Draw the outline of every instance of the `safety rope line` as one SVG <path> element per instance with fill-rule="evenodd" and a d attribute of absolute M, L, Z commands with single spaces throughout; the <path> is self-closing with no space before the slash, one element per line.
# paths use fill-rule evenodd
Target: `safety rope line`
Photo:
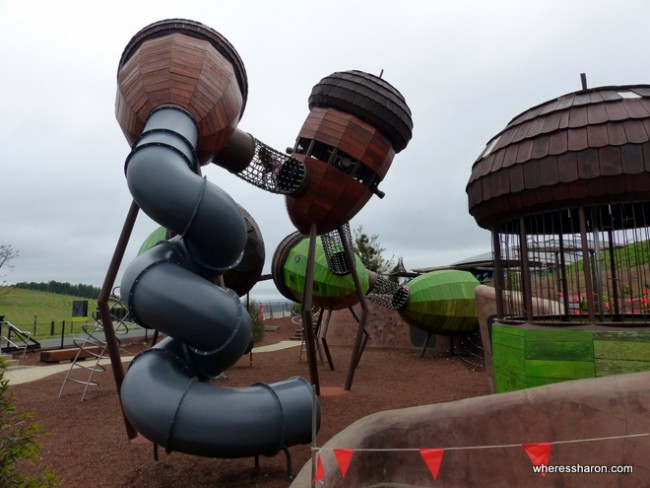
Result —
<path fill-rule="evenodd" d="M 650 433 L 641 433 L 639 434 L 630 434 L 617 436 L 597 437 L 584 439 L 580 439 L 556 441 L 546 443 L 552 445 L 569 444 L 606 441 L 634 438 L 649 437 Z M 356 452 L 418 452 L 425 448 L 352 448 L 318 447 L 311 447 L 312 451 L 320 452 L 323 451 L 348 450 L 352 450 Z M 521 447 L 524 443 L 514 443 L 510 444 L 493 445 L 477 446 L 466 446 L 436 447 L 446 451 L 469 450 L 505 448 Z"/>

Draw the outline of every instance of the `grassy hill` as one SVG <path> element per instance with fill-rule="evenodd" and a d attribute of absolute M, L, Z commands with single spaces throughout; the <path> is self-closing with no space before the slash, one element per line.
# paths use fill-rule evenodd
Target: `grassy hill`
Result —
<path fill-rule="evenodd" d="M 4 287 L 0 293 L 0 315 L 4 315 L 6 320 L 11 322 L 19 328 L 30 332 L 38 338 L 49 337 L 51 330 L 51 322 L 55 321 L 55 335 L 60 335 L 63 320 L 66 324 L 66 332 L 70 331 L 71 323 L 75 330 L 80 330 L 81 324 L 94 322 L 91 315 L 96 309 L 96 300 L 89 299 L 40 291 L 21 289 L 11 287 L 8 291 Z M 77 300 L 88 300 L 88 317 L 72 317 L 72 303 Z"/>

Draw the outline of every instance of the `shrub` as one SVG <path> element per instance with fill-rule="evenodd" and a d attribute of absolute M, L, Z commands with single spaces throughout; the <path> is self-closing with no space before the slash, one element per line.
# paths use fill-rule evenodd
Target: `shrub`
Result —
<path fill-rule="evenodd" d="M 4 360 L 0 358 L 0 487 L 29 488 L 43 488 L 61 486 L 59 482 L 52 471 L 39 466 L 37 453 L 41 446 L 36 438 L 45 434 L 41 426 L 30 421 L 36 416 L 32 413 L 18 413 L 13 403 L 13 392 L 9 391 L 9 380 L 4 376 L 7 366 Z M 36 474 L 32 476 L 19 471 L 19 467 L 27 467 Z M 27 466 L 26 462 L 31 465 Z"/>
<path fill-rule="evenodd" d="M 252 320 L 253 328 L 253 337 L 255 342 L 257 343 L 262 341 L 264 337 L 264 322 L 262 316 L 262 312 L 259 303 L 253 300 L 251 300 L 248 305 L 248 311 L 250 316 Z"/>

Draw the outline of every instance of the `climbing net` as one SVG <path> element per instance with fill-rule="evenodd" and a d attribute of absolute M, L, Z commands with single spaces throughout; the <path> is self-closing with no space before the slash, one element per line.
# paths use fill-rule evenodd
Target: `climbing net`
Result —
<path fill-rule="evenodd" d="M 328 267 L 331 272 L 338 275 L 346 275 L 351 271 L 345 255 L 343 239 L 347 239 L 348 244 L 352 242 L 351 233 L 349 223 L 345 223 L 341 228 L 343 235 L 337 230 L 326 233 L 321 236 L 321 240 Z"/>
<path fill-rule="evenodd" d="M 407 288 L 394 281 L 382 275 L 378 275 L 374 285 L 369 292 L 367 297 L 370 301 L 386 308 L 389 308 L 397 310 L 403 309 L 407 304 L 409 300 L 409 293 Z"/>
<path fill-rule="evenodd" d="M 253 158 L 246 168 L 238 174 L 239 177 L 256 186 L 272 193 L 281 194 L 292 194 L 300 187 L 305 175 L 305 169 L 302 162 L 292 157 L 278 151 L 260 141 L 255 138 L 255 153 Z"/>

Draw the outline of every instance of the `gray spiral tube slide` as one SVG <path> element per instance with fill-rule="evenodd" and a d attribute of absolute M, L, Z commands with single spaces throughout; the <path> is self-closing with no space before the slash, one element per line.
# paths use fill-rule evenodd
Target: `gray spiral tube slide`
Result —
<path fill-rule="evenodd" d="M 135 357 L 121 386 L 122 407 L 127 418 L 142 435 L 167 449 L 213 457 L 242 457 L 276 454 L 281 448 L 311 441 L 313 396 L 310 385 L 299 376 L 271 385 L 258 384 L 248 388 L 221 388 L 203 381 L 218 375 L 232 365 L 253 346 L 251 319 L 236 293 L 213 283 L 216 277 L 239 263 L 245 245 L 247 230 L 238 205 L 223 191 L 194 172 L 198 128 L 190 114 L 180 108 L 165 106 L 152 111 L 126 162 L 127 183 L 135 201 L 153 220 L 175 232 L 179 237 L 158 244 L 132 261 L 125 271 L 121 283 L 122 298 L 135 320 L 144 326 L 162 331 L 169 337 L 153 348 Z"/>
<path fill-rule="evenodd" d="M 122 402 L 129 419 L 143 436 L 166 448 L 191 454 L 222 458 L 249 457 L 257 455 L 274 456 L 282 447 L 309 443 L 311 438 L 311 415 L 312 395 L 310 386 L 304 378 L 296 377 L 269 385 L 259 384 L 246 388 L 224 388 L 198 381 L 194 376 L 184 345 L 175 339 L 166 338 L 153 348 L 141 353 L 134 361 L 122 386 Z M 142 408 L 142 404 L 152 406 L 156 408 Z M 149 387 L 158 384 L 160 388 Z"/>

